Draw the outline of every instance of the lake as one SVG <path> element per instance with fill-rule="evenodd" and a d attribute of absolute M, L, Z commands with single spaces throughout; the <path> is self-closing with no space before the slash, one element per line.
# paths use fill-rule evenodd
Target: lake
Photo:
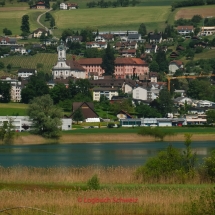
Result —
<path fill-rule="evenodd" d="M 66 167 L 73 166 L 78 167 L 91 165 L 108 166 L 136 166 L 144 164 L 147 159 L 156 155 L 159 151 L 164 149 L 168 146 L 169 142 L 153 142 L 147 143 L 108 143 L 66 144 L 55 144 L 33 145 L 0 145 L 0 166 L 6 167 L 17 166 L 15 165 L 38 167 L 55 167 L 62 166 Z M 213 149 L 215 149 L 215 141 L 208 141 L 202 142 L 192 142 L 192 148 L 197 154 L 199 163 L 204 157 L 208 156 Z M 172 145 L 182 151 L 184 148 L 183 142 L 173 142 Z"/>

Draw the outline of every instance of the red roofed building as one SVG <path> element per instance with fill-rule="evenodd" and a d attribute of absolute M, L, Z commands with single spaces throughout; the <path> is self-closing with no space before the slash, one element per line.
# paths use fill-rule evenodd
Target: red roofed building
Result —
<path fill-rule="evenodd" d="M 147 63 L 139 58 L 116 58 L 115 63 L 115 71 L 114 73 L 115 77 L 119 79 L 130 78 L 135 74 L 138 77 L 140 75 L 148 74 L 149 72 L 149 68 Z M 104 76 L 102 75 L 106 72 L 101 68 L 102 60 L 102 58 L 82 58 L 84 59 L 79 59 L 78 62 L 86 71 L 87 75 L 87 77 L 89 77 L 89 73 L 93 72 L 97 72 L 99 76 Z"/>
<path fill-rule="evenodd" d="M 194 27 L 192 26 L 178 26 L 177 28 L 177 32 L 182 35 L 186 35 L 194 32 Z"/>

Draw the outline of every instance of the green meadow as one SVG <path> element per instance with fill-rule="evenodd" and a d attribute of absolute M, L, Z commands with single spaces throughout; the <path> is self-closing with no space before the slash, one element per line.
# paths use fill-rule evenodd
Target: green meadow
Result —
<path fill-rule="evenodd" d="M 65 29 L 70 28 L 75 30 L 79 30 L 87 27 L 91 27 L 94 29 L 99 29 L 100 31 L 104 30 L 108 31 L 115 30 L 137 30 L 140 24 L 144 22 L 147 26 L 147 30 L 154 30 L 156 29 L 161 30 L 165 26 L 165 22 L 167 19 L 170 12 L 170 6 L 164 6 L 160 7 L 156 6 L 152 7 L 139 7 L 130 7 L 108 8 L 105 9 L 101 8 L 86 9 L 78 10 L 72 10 L 64 11 L 62 10 L 53 12 L 57 25 L 58 29 Z"/>

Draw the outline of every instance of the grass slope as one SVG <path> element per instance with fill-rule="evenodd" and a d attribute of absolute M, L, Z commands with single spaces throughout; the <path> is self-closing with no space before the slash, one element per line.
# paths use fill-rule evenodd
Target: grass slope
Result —
<path fill-rule="evenodd" d="M 3 30 L 5 28 L 7 28 L 11 30 L 13 35 L 20 35 L 21 33 L 20 27 L 21 25 L 22 16 L 25 15 L 29 15 L 30 31 L 33 31 L 37 29 L 37 28 L 41 26 L 36 22 L 38 15 L 44 12 L 44 10 L 31 10 L 27 7 L 19 8 L 11 8 L 7 7 L 5 8 L 1 8 L 0 11 L 0 30 L 1 34 Z"/>
<path fill-rule="evenodd" d="M 165 6 L 159 7 L 156 6 L 152 7 L 143 7 L 109 8 L 103 9 L 99 8 L 89 9 L 62 11 L 64 10 L 53 12 L 57 25 L 58 31 L 69 28 L 76 30 L 82 29 L 86 27 L 91 27 L 95 29 L 104 30 L 137 30 L 140 24 L 144 22 L 146 25 L 148 30 L 152 30 L 156 29 L 161 30 L 165 26 L 165 22 L 169 16 L 170 10 L 170 6 Z"/>
<path fill-rule="evenodd" d="M 43 68 L 40 70 L 42 70 L 49 73 L 51 72 L 51 68 L 56 64 L 57 60 L 57 53 L 39 53 L 33 56 L 21 56 L 23 55 L 16 56 L 12 56 L 0 59 L 0 62 L 2 62 L 7 66 L 8 64 L 12 64 L 13 67 L 30 68 L 36 68 L 38 63 L 39 63 L 43 64 Z M 67 55 L 67 59 L 71 59 L 72 55 Z"/>
<path fill-rule="evenodd" d="M 28 106 L 29 105 L 17 103 L 0 103 L 0 115 L 3 116 L 15 116 L 13 115 L 23 116 L 27 115 L 26 110 Z"/>

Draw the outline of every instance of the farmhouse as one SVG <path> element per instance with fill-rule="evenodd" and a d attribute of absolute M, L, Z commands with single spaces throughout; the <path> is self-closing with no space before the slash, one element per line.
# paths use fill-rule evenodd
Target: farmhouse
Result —
<path fill-rule="evenodd" d="M 60 9 L 65 10 L 70 9 L 68 10 L 74 9 L 78 9 L 78 4 L 74 3 L 61 3 L 60 5 Z"/>
<path fill-rule="evenodd" d="M 0 36 L 0 45 L 16 45 L 17 43 L 16 42 L 16 38 L 4 37 Z"/>
<path fill-rule="evenodd" d="M 205 26 L 201 28 L 201 35 L 208 36 L 215 34 L 215 26 Z"/>
<path fill-rule="evenodd" d="M 43 28 L 38 28 L 38 29 L 34 31 L 32 37 L 35 38 L 40 38 L 43 32 L 45 35 L 46 36 L 48 36 L 48 31 L 47 31 Z"/>
<path fill-rule="evenodd" d="M 181 35 L 187 35 L 194 32 L 194 27 L 192 26 L 177 26 L 177 32 Z"/>
<path fill-rule="evenodd" d="M 40 2 L 38 2 L 34 5 L 30 6 L 31 9 L 45 9 L 46 7 L 44 2 L 38 1 Z"/>
<path fill-rule="evenodd" d="M 69 78 L 70 77 L 74 77 L 84 79 L 86 78 L 86 73 L 84 68 L 73 58 L 73 60 L 66 60 L 66 48 L 62 42 L 60 43 L 62 44 L 57 47 L 58 55 L 58 59 L 57 63 L 52 69 L 52 74 L 54 79 L 58 78 L 63 79 Z"/>

